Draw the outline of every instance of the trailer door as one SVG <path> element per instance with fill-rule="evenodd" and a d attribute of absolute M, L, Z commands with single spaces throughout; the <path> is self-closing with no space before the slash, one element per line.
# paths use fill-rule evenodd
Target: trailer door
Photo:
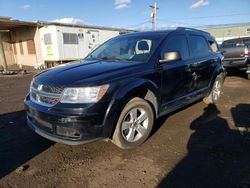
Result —
<path fill-rule="evenodd" d="M 88 30 L 87 33 L 88 46 L 89 50 L 90 51 L 94 49 L 99 46 L 100 42 L 99 44 L 99 31 L 93 30 Z"/>

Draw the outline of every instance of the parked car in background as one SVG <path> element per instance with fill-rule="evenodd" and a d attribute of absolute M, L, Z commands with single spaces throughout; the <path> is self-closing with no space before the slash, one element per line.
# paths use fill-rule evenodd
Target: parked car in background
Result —
<path fill-rule="evenodd" d="M 179 28 L 175 30 L 140 32 L 126 34 L 113 38 L 96 49 L 83 60 L 78 62 L 63 65 L 44 72 L 34 77 L 30 87 L 30 91 L 25 100 L 28 124 L 36 133 L 50 140 L 67 144 L 80 144 L 99 139 L 111 139 L 118 147 L 126 149 L 136 147 L 144 142 L 149 136 L 156 119 L 164 115 L 201 99 L 206 103 L 216 103 L 220 96 L 225 75 L 222 63 L 222 55 L 218 52 L 216 40 L 210 34 L 202 31 L 186 28 Z"/>
<path fill-rule="evenodd" d="M 220 49 L 224 56 L 224 60 L 223 64 L 225 68 L 230 69 L 234 68 L 245 71 L 247 75 L 247 78 L 250 79 L 250 37 L 246 37 L 242 38 L 237 38 L 223 41 L 223 42 Z"/>

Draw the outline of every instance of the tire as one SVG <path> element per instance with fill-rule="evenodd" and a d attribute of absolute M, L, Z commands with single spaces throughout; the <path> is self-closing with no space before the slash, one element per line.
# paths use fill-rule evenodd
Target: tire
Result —
<path fill-rule="evenodd" d="M 112 138 L 112 142 L 119 147 L 123 149 L 129 149 L 134 148 L 140 145 L 145 142 L 145 141 L 148 137 L 152 129 L 154 122 L 154 114 L 152 109 L 149 103 L 146 101 L 140 98 L 136 97 L 136 98 L 131 99 L 125 106 L 121 113 L 119 118 Z"/>
<path fill-rule="evenodd" d="M 223 80 L 222 76 L 220 75 L 218 75 L 214 82 L 212 89 L 208 96 L 203 99 L 204 103 L 207 104 L 217 104 L 218 101 L 222 92 Z"/>

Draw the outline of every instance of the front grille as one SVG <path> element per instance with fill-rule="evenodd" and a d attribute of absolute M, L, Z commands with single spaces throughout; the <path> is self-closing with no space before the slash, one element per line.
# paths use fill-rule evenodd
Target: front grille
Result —
<path fill-rule="evenodd" d="M 61 87 L 57 87 L 40 84 L 39 84 L 36 82 L 34 80 L 31 86 L 30 91 L 31 100 L 36 103 L 46 106 L 50 107 L 53 106 L 59 102 L 62 91 L 63 93 L 63 88 Z"/>

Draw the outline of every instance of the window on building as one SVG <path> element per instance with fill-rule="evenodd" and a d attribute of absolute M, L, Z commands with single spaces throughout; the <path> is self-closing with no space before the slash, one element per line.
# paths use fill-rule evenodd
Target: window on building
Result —
<path fill-rule="evenodd" d="M 163 48 L 163 49 L 161 53 L 161 56 L 163 59 L 164 53 L 169 52 L 178 51 L 180 54 L 182 59 L 184 60 L 189 58 L 189 54 L 187 40 L 185 35 L 178 35 L 171 38 L 171 39 L 167 41 Z"/>
<path fill-rule="evenodd" d="M 45 45 L 49 45 L 52 44 L 51 34 L 49 32 L 48 34 L 44 34 L 44 43 Z"/>
<path fill-rule="evenodd" d="M 19 44 L 20 54 L 24 54 L 22 41 L 19 41 Z"/>
<path fill-rule="evenodd" d="M 249 34 L 250 34 L 250 28 L 247 28 L 246 33 Z"/>
<path fill-rule="evenodd" d="M 28 53 L 29 54 L 35 54 L 36 53 L 35 49 L 35 45 L 33 40 L 29 40 L 26 42 Z"/>
<path fill-rule="evenodd" d="M 232 35 L 232 31 L 231 30 L 227 30 L 226 33 L 226 35 Z"/>
<path fill-rule="evenodd" d="M 77 34 L 73 33 L 63 33 L 63 43 L 66 44 L 78 44 L 78 38 Z"/>
<path fill-rule="evenodd" d="M 212 51 L 208 49 L 210 48 L 209 47 L 207 41 L 204 37 L 197 35 L 192 35 L 189 37 L 190 41 L 190 48 L 192 57 L 201 57 L 209 54 L 209 51 Z"/>

